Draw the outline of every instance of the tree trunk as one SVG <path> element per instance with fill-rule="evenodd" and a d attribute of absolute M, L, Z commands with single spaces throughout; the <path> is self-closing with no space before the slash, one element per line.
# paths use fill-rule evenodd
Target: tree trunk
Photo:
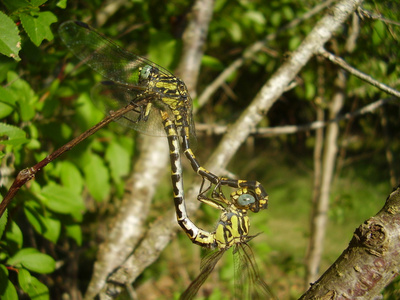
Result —
<path fill-rule="evenodd" d="M 321 258 L 328 217 L 330 190 L 334 172 L 334 168 L 336 160 L 337 148 L 337 141 L 339 133 L 339 123 L 332 123 L 328 125 L 325 143 L 325 149 L 323 154 L 322 171 L 320 192 L 318 201 L 314 204 L 311 225 L 312 230 L 308 248 L 310 249 L 307 258 L 307 275 L 306 282 L 312 282 L 317 278 L 319 265 Z M 336 94 L 334 95 L 330 104 L 329 113 L 329 118 L 332 119 L 337 117 L 343 105 L 345 97 L 345 87 L 346 79 L 343 71 L 339 70 L 335 85 L 338 88 Z"/>

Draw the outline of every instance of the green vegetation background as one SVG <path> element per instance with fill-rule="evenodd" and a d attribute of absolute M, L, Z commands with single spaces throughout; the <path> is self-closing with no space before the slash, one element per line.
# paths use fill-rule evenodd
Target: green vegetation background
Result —
<path fill-rule="evenodd" d="M 0 61 L 0 120 L 1 192 L 3 196 L 19 170 L 31 166 L 62 145 L 101 120 L 104 114 L 97 110 L 90 99 L 90 88 L 102 78 L 84 65 L 76 67 L 78 62 L 68 51 L 57 36 L 57 28 L 63 21 L 74 19 L 88 22 L 125 48 L 142 55 L 171 70 L 176 67 L 181 51 L 181 36 L 192 1 L 128 1 L 115 13 L 101 18 L 106 1 L 9 1 L 0 2 L 0 37 L 2 41 Z M 115 124 L 111 124 L 47 167 L 15 197 L 0 223 L 0 294 L 12 298 L 58 299 L 75 285 L 83 294 L 87 286 L 98 245 L 101 240 L 101 228 L 111 221 L 123 192 L 125 181 L 137 156 L 137 133 Z M 253 231 L 264 233 L 251 242 L 264 278 L 281 299 L 297 298 L 303 292 L 304 259 L 309 231 L 309 216 L 312 192 L 314 131 L 266 138 L 255 137 L 252 148 L 244 145 L 230 165 L 229 170 L 240 177 L 260 180 L 270 193 L 270 209 L 251 218 Z M 344 162 L 333 183 L 329 226 L 325 242 L 321 273 L 331 264 L 346 246 L 357 226 L 380 209 L 392 188 L 385 150 L 389 146 L 397 162 L 395 172 L 400 173 L 398 159 L 400 150 L 399 105 L 393 105 L 384 110 L 352 119 L 350 127 L 343 133 L 348 123 L 340 122 L 342 133 L 338 146 L 346 151 L 338 159 Z M 197 92 L 201 93 L 208 84 L 248 47 L 314 7 L 320 1 L 239 1 L 217 0 L 207 39 Z M 221 88 L 195 116 L 195 121 L 210 124 L 229 124 L 237 118 L 268 78 L 297 46 L 322 14 L 278 35 L 231 77 L 227 83 L 235 96 Z M 398 31 L 378 20 L 363 20 L 356 52 L 345 59 L 352 65 L 391 86 L 399 85 Z M 199 248 L 192 246 L 182 233 L 173 241 L 156 264 L 147 270 L 135 285 L 140 296 L 151 288 L 154 297 L 161 299 L 166 295 L 178 295 L 187 285 L 179 276 L 186 271 L 191 279 L 197 274 L 200 263 Z M 299 86 L 282 97 L 270 111 L 260 126 L 277 126 L 303 124 L 315 121 L 315 101 L 317 90 L 317 66 L 324 66 L 326 106 L 333 91 L 332 84 L 337 69 L 328 63 L 314 59 L 303 69 Z M 387 96 L 378 90 L 349 75 L 345 113 Z M 229 292 L 224 284 L 232 285 L 233 263 L 227 254 L 213 278 L 204 286 L 209 289 L 213 281 L 221 282 L 210 299 L 220 299 Z M 150 218 L 155 218 L 168 206 L 172 206 L 172 194 L 167 171 L 153 206 Z M 216 147 L 220 137 L 198 134 L 199 161 L 205 161 L 210 151 Z M 204 207 L 194 218 L 205 228 L 211 230 L 219 215 L 212 209 Z M 399 6 L 388 1 L 381 4 L 366 2 L 365 7 L 382 13 L 389 18 L 395 17 Z M 346 35 L 346 28 L 328 45 L 340 54 Z M 389 144 L 385 143 L 381 121 L 383 113 L 388 122 Z M 77 270 L 72 271 L 67 267 L 72 257 L 77 263 Z M 186 177 L 193 171 L 186 167 Z"/>

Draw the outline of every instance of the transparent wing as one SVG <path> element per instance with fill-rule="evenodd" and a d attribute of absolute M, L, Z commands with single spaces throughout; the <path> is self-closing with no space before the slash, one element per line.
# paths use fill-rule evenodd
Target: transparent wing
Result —
<path fill-rule="evenodd" d="M 125 85 L 120 84 L 110 81 L 105 81 L 97 84 L 92 88 L 91 97 L 95 105 L 101 110 L 109 115 L 111 111 L 115 111 L 131 103 L 137 104 L 137 109 L 133 110 L 116 120 L 119 124 L 129 127 L 146 134 L 156 136 L 165 136 L 166 134 L 163 127 L 159 109 L 151 109 L 147 118 L 145 118 L 145 112 L 149 103 L 153 106 L 164 105 L 158 98 L 157 94 L 151 94 L 147 93 L 143 96 L 140 95 L 142 91 L 135 86 Z M 163 107 L 163 110 L 169 111 L 169 107 Z M 170 113 L 168 114 L 172 116 L 174 114 Z"/>
<path fill-rule="evenodd" d="M 217 249 L 217 250 L 212 251 L 202 258 L 200 270 L 200 274 L 197 277 L 189 286 L 180 297 L 180 300 L 186 300 L 193 299 L 197 293 L 200 288 L 213 270 L 214 270 L 215 266 L 222 256 L 227 250 L 221 250 Z"/>
<path fill-rule="evenodd" d="M 256 263 L 253 252 L 250 247 L 247 243 L 239 243 L 241 244 L 236 244 L 233 252 L 234 256 L 235 272 L 235 299 L 277 299 L 273 294 L 269 287 L 260 276 Z"/>
<path fill-rule="evenodd" d="M 139 85 L 139 67 L 153 66 L 159 69 L 160 72 L 168 75 L 173 76 L 170 72 L 154 63 L 144 58 L 123 49 L 88 25 L 82 22 L 76 21 L 67 21 L 62 24 L 59 29 L 59 35 L 71 52 L 89 66 L 106 78 L 113 81 L 124 84 Z"/>

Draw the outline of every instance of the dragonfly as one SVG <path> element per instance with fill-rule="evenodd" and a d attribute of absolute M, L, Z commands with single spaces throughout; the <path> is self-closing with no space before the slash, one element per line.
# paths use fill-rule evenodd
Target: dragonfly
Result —
<path fill-rule="evenodd" d="M 236 189 L 230 196 L 230 200 L 226 199 L 221 189 L 213 190 L 211 199 L 206 195 L 211 186 L 203 189 L 204 180 L 201 188 L 202 192 L 198 195 L 198 200 L 215 208 L 221 210 L 220 218 L 214 231 L 209 232 L 198 227 L 189 218 L 185 206 L 179 138 L 175 124 L 168 118 L 167 114 L 162 114 L 163 122 L 170 148 L 171 176 L 174 194 L 174 201 L 178 223 L 184 230 L 192 242 L 203 247 L 214 250 L 202 260 L 200 273 L 181 296 L 181 300 L 193 299 L 216 265 L 226 251 L 232 247 L 235 258 L 236 270 L 240 271 L 240 275 L 235 276 L 235 299 L 254 299 L 258 296 L 262 299 L 275 299 L 268 286 L 260 276 L 254 256 L 248 242 L 256 236 L 249 236 L 250 221 L 247 212 L 249 211 L 258 212 L 266 207 L 262 201 L 257 200 L 255 192 L 246 186 L 241 186 L 239 182 Z"/>
<path fill-rule="evenodd" d="M 120 117 L 116 121 L 124 125 L 146 134 L 159 136 L 165 135 L 166 130 L 162 128 L 163 118 L 173 122 L 181 139 L 182 151 L 190 162 L 192 169 L 204 179 L 215 185 L 217 191 L 220 186 L 241 187 L 247 187 L 254 191 L 257 199 L 262 205 L 262 209 L 267 208 L 268 196 L 262 185 L 257 181 L 239 180 L 220 177 L 202 167 L 195 156 L 190 144 L 195 140 L 195 129 L 192 114 L 192 100 L 184 82 L 162 67 L 145 58 L 125 50 L 87 24 L 79 21 L 66 21 L 59 27 L 59 35 L 70 51 L 84 63 L 107 79 L 97 84 L 92 90 L 92 100 L 96 106 L 109 114 L 129 104 L 136 107 Z"/>

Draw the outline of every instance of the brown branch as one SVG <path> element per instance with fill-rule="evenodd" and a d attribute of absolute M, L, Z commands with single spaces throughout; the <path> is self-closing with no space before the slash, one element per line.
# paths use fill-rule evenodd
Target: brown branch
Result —
<path fill-rule="evenodd" d="M 114 120 L 125 114 L 138 106 L 129 105 L 114 112 L 110 113 L 110 116 L 106 117 L 100 122 L 77 137 L 55 151 L 49 155 L 44 159 L 32 167 L 23 170 L 19 172 L 17 176 L 3 200 L 0 204 L 0 217 L 2 216 L 6 208 L 14 197 L 21 187 L 34 178 L 37 172 L 66 152 L 72 149 L 78 144 Z"/>
<path fill-rule="evenodd" d="M 399 275 L 400 263 L 400 253 L 398 250 L 400 247 L 400 185 L 388 197 L 384 206 L 375 216 L 367 220 L 355 230 L 354 235 L 347 248 L 330 268 L 324 273 L 318 281 L 312 284 L 310 288 L 300 299 L 373 299 L 378 296 L 383 289 L 395 278 Z"/>

